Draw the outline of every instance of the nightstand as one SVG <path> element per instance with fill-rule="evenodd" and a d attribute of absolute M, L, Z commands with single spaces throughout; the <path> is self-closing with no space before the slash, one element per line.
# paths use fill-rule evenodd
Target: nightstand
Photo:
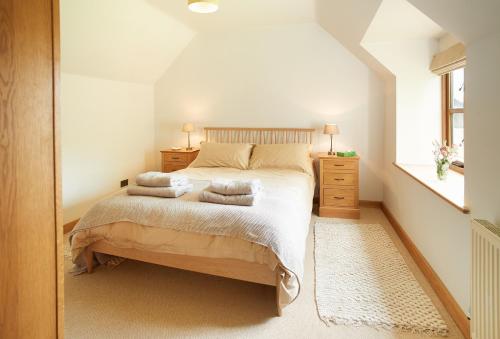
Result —
<path fill-rule="evenodd" d="M 199 149 L 193 149 L 191 150 L 182 149 L 180 150 L 167 150 L 161 151 L 162 161 L 162 172 L 171 172 L 186 168 L 197 156 L 199 152 Z"/>
<path fill-rule="evenodd" d="M 360 219 L 359 198 L 359 157 L 342 157 L 332 156 L 325 153 L 319 153 L 320 167 L 320 198 L 319 217 L 331 217 L 355 219 Z"/>

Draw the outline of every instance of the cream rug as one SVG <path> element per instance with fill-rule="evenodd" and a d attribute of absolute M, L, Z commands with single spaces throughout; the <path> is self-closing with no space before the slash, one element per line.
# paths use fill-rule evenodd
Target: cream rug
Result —
<path fill-rule="evenodd" d="M 430 299 L 425 293 L 409 269 L 401 255 L 382 226 L 375 224 L 358 225 L 354 224 L 336 224 L 324 219 L 318 219 L 315 225 L 315 255 L 316 297 L 318 312 L 321 319 L 327 323 L 351 325 L 367 325 L 379 328 L 395 329 L 417 333 L 446 336 L 448 332 L 447 326 Z"/>

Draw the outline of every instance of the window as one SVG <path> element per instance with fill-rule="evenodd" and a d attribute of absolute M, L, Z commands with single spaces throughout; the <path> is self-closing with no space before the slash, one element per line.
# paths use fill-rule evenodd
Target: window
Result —
<path fill-rule="evenodd" d="M 459 68 L 442 76 L 443 98 L 443 140 L 446 140 L 449 145 L 453 145 L 457 148 L 458 152 L 457 158 L 454 162 L 451 168 L 459 172 L 463 173 L 464 165 L 464 117 L 465 111 L 464 107 L 465 77 L 465 68 Z"/>

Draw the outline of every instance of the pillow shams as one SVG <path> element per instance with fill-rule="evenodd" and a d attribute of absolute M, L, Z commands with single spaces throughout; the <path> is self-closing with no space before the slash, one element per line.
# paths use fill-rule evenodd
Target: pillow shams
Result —
<path fill-rule="evenodd" d="M 219 143 L 202 143 L 200 149 L 200 151 L 197 157 L 191 164 L 189 167 L 228 167 L 240 169 L 248 169 L 250 155 L 252 148 L 252 144 L 241 144 Z"/>
<path fill-rule="evenodd" d="M 263 144 L 255 146 L 250 161 L 250 169 L 268 168 L 291 169 L 301 171 L 313 175 L 312 162 L 310 155 L 310 145 L 306 144 Z"/>

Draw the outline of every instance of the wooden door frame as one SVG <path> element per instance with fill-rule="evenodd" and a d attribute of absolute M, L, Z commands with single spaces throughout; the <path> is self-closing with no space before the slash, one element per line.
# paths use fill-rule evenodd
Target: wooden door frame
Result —
<path fill-rule="evenodd" d="M 5 183 L 0 192 L 0 338 L 26 338 L 37 337 L 63 338 L 64 274 L 63 263 L 64 259 L 61 196 L 60 127 L 60 61 L 59 0 L 7 0 L 0 3 L 0 61 L 1 65 L 0 102 L 1 115 L 0 128 L 2 139 L 0 150 L 0 159 L 3 170 L 0 176 Z"/>
<path fill-rule="evenodd" d="M 61 155 L 61 125 L 60 82 L 60 62 L 61 58 L 60 45 L 60 0 L 52 0 L 52 37 L 53 59 L 53 119 L 54 123 L 53 127 L 54 149 L 54 178 L 55 185 L 54 189 L 55 205 L 56 235 L 56 259 L 57 269 L 56 286 L 57 308 L 56 312 L 57 322 L 57 337 L 60 339 L 64 338 L 64 243 L 62 201 L 62 178 Z"/>

